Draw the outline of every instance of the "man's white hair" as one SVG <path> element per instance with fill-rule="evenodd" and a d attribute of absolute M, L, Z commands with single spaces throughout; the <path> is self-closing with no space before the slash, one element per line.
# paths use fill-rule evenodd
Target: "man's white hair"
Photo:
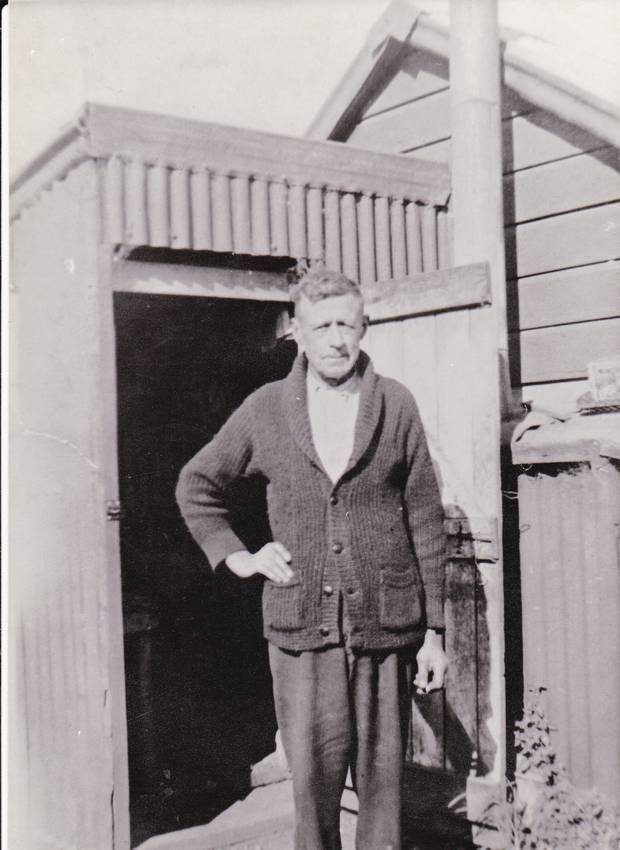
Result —
<path fill-rule="evenodd" d="M 291 285 L 289 289 L 289 296 L 292 303 L 296 304 L 302 295 L 314 303 L 330 297 L 349 294 L 354 294 L 361 299 L 362 295 L 359 284 L 342 273 L 319 267 L 315 267 L 304 272 L 297 282 Z"/>

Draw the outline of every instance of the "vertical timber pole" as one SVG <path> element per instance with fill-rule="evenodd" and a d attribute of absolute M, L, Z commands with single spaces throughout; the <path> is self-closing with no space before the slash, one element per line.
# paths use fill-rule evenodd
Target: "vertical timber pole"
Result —
<path fill-rule="evenodd" d="M 454 221 L 454 253 L 455 265 L 486 261 L 490 263 L 493 306 L 496 322 L 498 347 L 501 355 L 507 358 L 507 334 L 502 171 L 501 87 L 499 33 L 497 18 L 497 0 L 450 0 L 450 82 L 452 129 L 452 160 L 451 164 L 452 192 L 451 202 Z"/>
<path fill-rule="evenodd" d="M 478 380 L 487 387 L 487 394 L 481 394 L 481 401 L 474 412 L 478 442 L 476 463 L 480 469 L 476 487 L 488 516 L 497 520 L 499 541 L 501 537 L 501 510 L 500 443 L 502 398 L 506 390 L 507 336 L 503 206 L 500 48 L 496 0 L 450 0 L 450 77 L 452 136 L 452 160 L 451 164 L 454 265 L 461 265 L 484 261 L 489 263 L 492 289 L 491 314 L 471 311 L 472 343 L 490 333 L 488 349 L 498 355 L 491 356 Z M 505 769 L 504 627 L 502 569 L 499 563 L 479 563 L 478 606 L 485 618 L 489 636 L 489 660 L 478 667 L 487 670 L 484 681 L 478 680 L 478 690 L 487 690 L 481 697 L 491 708 L 478 721 L 485 726 L 478 736 L 492 739 L 495 751 L 484 778 L 470 777 L 467 792 L 468 814 L 471 821 L 483 820 L 478 814 L 489 800 L 487 795 L 502 779 Z"/>

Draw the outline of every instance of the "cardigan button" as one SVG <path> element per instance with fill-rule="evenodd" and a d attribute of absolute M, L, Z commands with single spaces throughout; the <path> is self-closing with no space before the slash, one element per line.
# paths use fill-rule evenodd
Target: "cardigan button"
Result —
<path fill-rule="evenodd" d="M 343 550 L 343 544 L 340 542 L 335 542 L 332 546 L 332 551 L 336 554 L 340 554 Z"/>
<path fill-rule="evenodd" d="M 335 494 L 331 494 L 333 495 L 330 495 L 329 501 L 332 506 L 334 506 L 338 504 L 338 496 Z"/>
<path fill-rule="evenodd" d="M 321 626 L 320 629 L 320 633 L 323 637 L 327 637 L 330 633 L 330 629 L 329 628 L 325 626 Z"/>
<path fill-rule="evenodd" d="M 334 591 L 333 587 L 328 584 L 324 586 L 323 591 L 326 596 L 330 596 L 333 595 Z"/>

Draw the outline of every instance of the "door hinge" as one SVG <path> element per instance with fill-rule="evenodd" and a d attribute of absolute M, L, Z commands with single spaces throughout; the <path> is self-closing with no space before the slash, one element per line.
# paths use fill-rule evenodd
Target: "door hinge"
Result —
<path fill-rule="evenodd" d="M 447 536 L 447 558 L 454 560 L 469 559 L 479 561 L 498 561 L 500 557 L 500 550 L 497 518 L 463 517 L 449 517 L 444 520 L 444 526 Z"/>
<path fill-rule="evenodd" d="M 106 500 L 106 517 L 108 521 L 118 521 L 121 519 L 121 515 L 122 511 L 121 504 L 119 500 Z"/>

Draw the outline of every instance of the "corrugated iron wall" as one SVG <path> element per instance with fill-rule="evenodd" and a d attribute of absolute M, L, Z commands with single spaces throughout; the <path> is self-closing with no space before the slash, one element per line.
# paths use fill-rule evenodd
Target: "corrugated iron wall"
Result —
<path fill-rule="evenodd" d="M 113 845 L 113 798 L 123 804 L 123 789 L 113 781 L 114 755 L 113 710 L 122 698 L 122 665 L 112 670 L 111 636 L 114 609 L 120 609 L 120 578 L 117 599 L 109 600 L 108 589 L 115 566 L 107 558 L 106 539 L 113 530 L 106 524 L 101 433 L 101 408 L 109 403 L 99 373 L 102 349 L 99 304 L 97 172 L 93 161 L 86 161 L 43 193 L 24 212 L 12 231 L 12 343 L 17 355 L 12 359 L 11 520 L 11 567 L 8 604 L 9 652 L 9 845 L 16 850 L 109 850 Z M 123 847 L 122 827 L 117 823 L 118 847 Z"/>
<path fill-rule="evenodd" d="M 103 240 L 108 243 L 201 250 L 263 256 L 283 256 L 320 262 L 365 283 L 450 267 L 451 261 L 449 212 L 445 209 L 404 196 L 388 197 L 349 191 L 330 185 L 305 184 L 259 175 L 148 163 L 141 160 L 112 156 L 100 160 L 104 231 Z"/>
<path fill-rule="evenodd" d="M 542 685 L 547 688 L 546 698 L 553 742 L 575 785 L 597 788 L 620 803 L 620 660 L 618 653 L 620 630 L 620 574 L 619 551 L 620 515 L 620 467 L 602 458 L 599 463 L 555 466 L 548 464 L 533 467 L 519 477 L 520 547 L 522 580 L 524 664 L 525 687 Z"/>

